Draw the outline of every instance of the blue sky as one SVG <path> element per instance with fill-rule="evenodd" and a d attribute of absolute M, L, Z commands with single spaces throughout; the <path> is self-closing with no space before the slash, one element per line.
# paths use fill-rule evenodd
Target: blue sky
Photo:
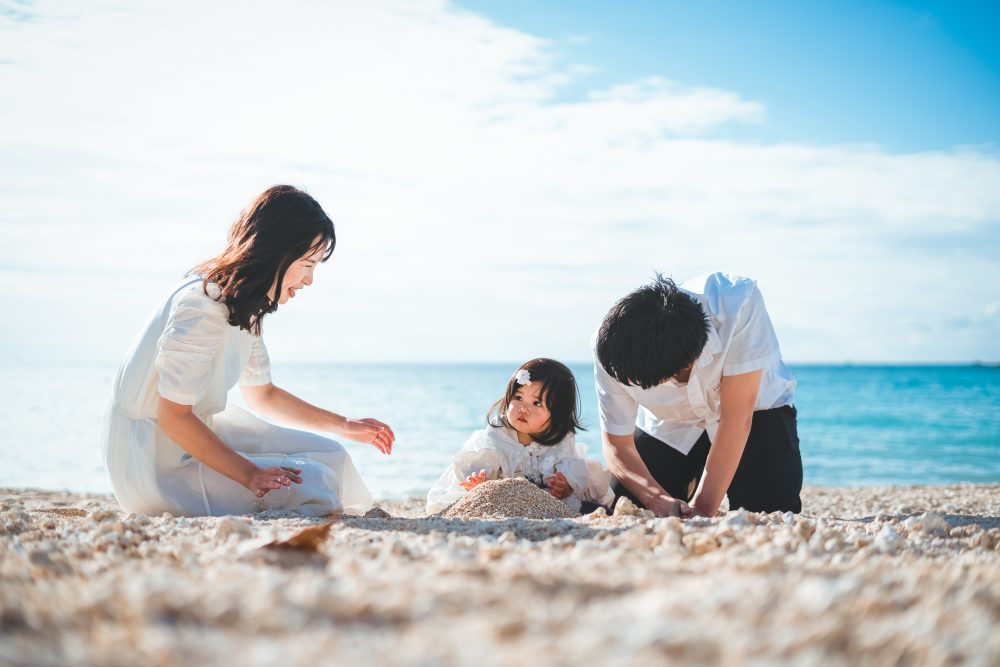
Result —
<path fill-rule="evenodd" d="M 289 361 L 514 361 L 536 356 L 585 361 L 589 337 L 612 302 L 659 270 L 682 280 L 719 269 L 758 278 L 787 359 L 796 362 L 953 362 L 1000 359 L 1000 289 L 995 278 L 1000 252 L 1000 98 L 996 9 L 973 3 L 750 3 L 444 2 L 440 0 L 272 3 L 260 1 L 82 3 L 44 0 L 0 4 L 0 295 L 9 314 L 0 330 L 0 363 L 119 360 L 160 297 L 188 268 L 220 250 L 229 222 L 261 189 L 283 181 L 305 187 L 337 223 L 339 247 L 308 290 L 267 320 L 265 335 L 273 358 Z"/>
<path fill-rule="evenodd" d="M 766 121 L 732 135 L 748 140 L 823 143 L 875 143 L 894 151 L 918 151 L 967 144 L 997 144 L 1000 137 L 1000 6 L 997 2 L 760 1 L 669 2 L 645 1 L 614 3 L 595 1 L 465 0 L 459 5 L 501 23 L 551 40 L 553 52 L 569 61 L 590 63 L 594 73 L 561 92 L 566 99 L 583 96 L 589 88 L 607 86 L 623 79 L 667 74 L 671 79 L 738 92 L 767 106 Z"/>

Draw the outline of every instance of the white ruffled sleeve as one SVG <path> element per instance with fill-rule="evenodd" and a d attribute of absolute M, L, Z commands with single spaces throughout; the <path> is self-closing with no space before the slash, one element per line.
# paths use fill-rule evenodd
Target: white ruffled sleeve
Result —
<path fill-rule="evenodd" d="M 225 306 L 208 298 L 199 283 L 178 300 L 170 314 L 163 333 L 158 342 L 155 364 L 158 374 L 158 393 L 168 400 L 185 405 L 195 405 L 204 398 L 208 389 L 219 349 L 229 326 L 226 320 Z"/>
<path fill-rule="evenodd" d="M 545 477 L 549 476 L 554 472 L 561 472 L 572 490 L 572 495 L 578 497 L 583 490 L 587 487 L 588 473 L 586 462 L 584 458 L 579 456 L 575 442 L 574 434 L 569 434 L 563 441 L 556 446 L 552 462 L 552 472 L 544 471 Z"/>
<path fill-rule="evenodd" d="M 250 355 L 247 363 L 239 380 L 239 384 L 249 386 L 255 386 L 269 384 L 271 380 L 270 364 L 268 352 L 261 336 L 253 336 L 253 342 Z"/>
<path fill-rule="evenodd" d="M 427 499 L 426 514 L 433 514 L 441 511 L 464 496 L 467 491 L 459 485 L 472 473 L 485 469 L 488 479 L 498 479 L 501 463 L 501 459 L 486 432 L 482 430 L 473 433 L 445 471 L 429 491 Z"/>

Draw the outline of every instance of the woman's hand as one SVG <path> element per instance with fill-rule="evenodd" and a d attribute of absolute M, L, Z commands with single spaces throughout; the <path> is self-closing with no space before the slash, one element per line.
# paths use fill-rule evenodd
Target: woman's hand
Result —
<path fill-rule="evenodd" d="M 565 477 L 562 473 L 557 471 L 554 475 L 544 480 L 548 488 L 549 493 L 556 498 L 561 500 L 566 498 L 571 495 L 572 491 Z"/>
<path fill-rule="evenodd" d="M 354 441 L 373 445 L 383 453 L 387 455 L 391 454 L 395 437 L 391 428 L 386 424 L 378 420 L 370 418 L 362 419 L 346 419 L 340 432 L 343 436 Z"/>
<path fill-rule="evenodd" d="M 460 486 L 466 490 L 470 491 L 477 486 L 487 480 L 487 474 L 484 468 L 477 473 L 470 474 L 464 482 L 460 482 Z"/>
<path fill-rule="evenodd" d="M 303 479 L 299 476 L 303 470 L 287 467 L 270 467 L 268 468 L 258 468 L 251 474 L 246 486 L 257 498 L 261 498 L 270 491 L 286 486 L 290 486 L 292 483 L 301 484 Z"/>

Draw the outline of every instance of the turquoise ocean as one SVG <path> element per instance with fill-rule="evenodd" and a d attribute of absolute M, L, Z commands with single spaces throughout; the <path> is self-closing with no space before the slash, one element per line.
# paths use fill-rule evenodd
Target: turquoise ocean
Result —
<path fill-rule="evenodd" d="M 798 381 L 796 402 L 806 485 L 832 486 L 934 484 L 957 482 L 1000 482 L 1000 368 L 980 366 L 847 366 L 791 365 Z M 471 432 L 483 426 L 486 409 L 499 397 L 515 364 L 375 364 L 273 365 L 274 382 L 312 402 L 350 417 L 376 417 L 391 424 L 398 438 L 393 454 L 386 458 L 367 445 L 347 444 L 362 474 L 377 499 L 424 494 Z M 99 454 L 99 429 L 116 368 L 112 365 L 49 366 L 7 365 L 2 370 L 7 385 L 0 402 L 0 486 L 110 493 L 110 485 Z M 581 391 L 584 421 L 589 430 L 578 435 L 594 458 L 601 458 L 591 365 L 572 363 Z M 240 403 L 237 390 L 230 399 Z"/>

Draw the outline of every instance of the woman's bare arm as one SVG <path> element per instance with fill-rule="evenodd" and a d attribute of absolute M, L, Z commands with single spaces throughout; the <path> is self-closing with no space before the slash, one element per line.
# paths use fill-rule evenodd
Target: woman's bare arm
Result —
<path fill-rule="evenodd" d="M 375 419 L 350 419 L 311 404 L 283 389 L 269 383 L 262 385 L 241 385 L 241 392 L 249 407 L 258 413 L 298 427 L 325 431 L 338 434 L 348 439 L 373 445 L 385 454 L 391 453 L 395 437 L 393 431 L 387 424 Z"/>
<path fill-rule="evenodd" d="M 158 408 L 158 425 L 168 437 L 199 461 L 247 488 L 259 498 L 271 490 L 295 483 L 301 483 L 300 470 L 281 467 L 260 468 L 225 444 L 206 424 L 193 414 L 191 406 L 176 403 L 160 396 Z"/>

